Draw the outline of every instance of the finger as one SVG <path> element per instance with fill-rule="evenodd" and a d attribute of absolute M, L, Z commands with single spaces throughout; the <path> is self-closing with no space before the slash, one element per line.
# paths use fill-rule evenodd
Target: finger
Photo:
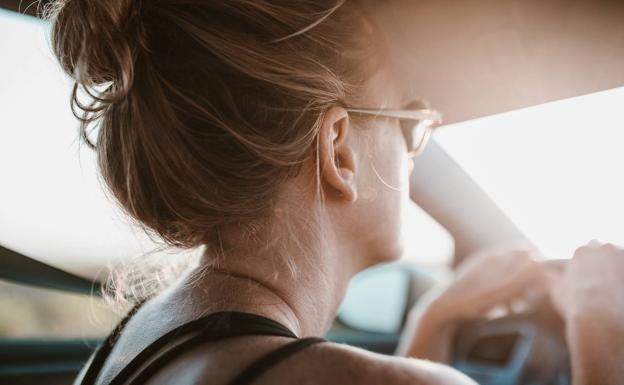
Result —
<path fill-rule="evenodd" d="M 494 256 L 490 263 L 490 265 L 485 268 L 498 268 L 500 273 L 505 273 L 511 276 L 516 272 L 529 266 L 535 263 L 536 259 L 536 254 L 533 250 L 523 249 L 522 250 L 516 249 L 501 255 Z"/>
<path fill-rule="evenodd" d="M 561 302 L 565 291 L 565 284 L 563 279 L 559 277 L 552 285 L 549 291 L 549 296 L 553 305 L 554 309 L 562 316 L 564 315 L 564 309 Z"/>
<path fill-rule="evenodd" d="M 497 305 L 502 304 L 516 297 L 524 296 L 529 291 L 540 292 L 546 292 L 545 286 L 546 276 L 540 263 L 532 260 L 527 259 L 522 263 L 517 265 L 515 270 L 511 271 L 507 276 L 503 284 L 483 294 L 480 302 L 481 308 L 484 311 Z"/>
<path fill-rule="evenodd" d="M 597 239 L 591 239 L 587 244 L 588 247 L 597 248 L 601 246 L 602 246 L 602 242 L 601 242 Z"/>
<path fill-rule="evenodd" d="M 548 286 L 550 281 L 549 276 L 542 264 L 533 260 L 528 260 L 521 264 L 516 272 L 510 276 L 510 278 L 507 283 L 502 289 L 503 294 L 510 297 L 519 295 L 530 290 L 535 291 L 544 291 Z"/>
<path fill-rule="evenodd" d="M 545 274 L 545 280 L 544 278 L 545 287 L 548 291 L 549 290 L 558 283 L 562 276 L 562 272 L 554 271 L 550 270 L 546 270 L 544 274 Z"/>

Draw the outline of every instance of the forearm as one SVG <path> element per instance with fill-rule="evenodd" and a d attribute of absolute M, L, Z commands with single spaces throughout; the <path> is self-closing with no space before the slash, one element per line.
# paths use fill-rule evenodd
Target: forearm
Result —
<path fill-rule="evenodd" d="M 396 354 L 398 355 L 419 358 L 444 363 L 449 363 L 450 359 L 450 352 L 452 340 L 455 330 L 454 323 L 449 320 L 448 315 L 436 304 L 437 293 L 433 292 L 421 300 L 420 304 L 410 312 L 405 329 L 401 337 Z"/>
<path fill-rule="evenodd" d="M 573 385 L 610 385 L 621 384 L 624 377 L 624 320 L 613 317 L 602 317 L 595 313 L 584 312 L 586 313 L 568 317 L 566 321 L 566 337 L 568 342 L 572 372 Z"/>

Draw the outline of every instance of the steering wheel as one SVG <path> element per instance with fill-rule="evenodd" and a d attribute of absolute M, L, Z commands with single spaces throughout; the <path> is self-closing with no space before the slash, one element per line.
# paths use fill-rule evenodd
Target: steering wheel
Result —
<path fill-rule="evenodd" d="M 571 384 L 569 357 L 564 334 L 564 322 L 554 309 L 548 297 L 541 300 L 533 309 L 525 313 L 509 315 L 499 318 L 469 322 L 459 327 L 453 342 L 451 365 L 472 378 L 482 385 L 567 385 Z M 560 268 L 560 264 L 554 268 Z"/>

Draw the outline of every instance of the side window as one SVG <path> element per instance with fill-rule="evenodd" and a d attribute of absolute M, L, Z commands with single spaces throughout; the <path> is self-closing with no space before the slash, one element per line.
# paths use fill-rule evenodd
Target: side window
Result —
<path fill-rule="evenodd" d="M 110 309 L 112 308 L 100 298 L 46 289 L 38 288 L 0 281 L 0 339 L 98 339 L 108 334 L 118 321 L 120 317 Z"/>

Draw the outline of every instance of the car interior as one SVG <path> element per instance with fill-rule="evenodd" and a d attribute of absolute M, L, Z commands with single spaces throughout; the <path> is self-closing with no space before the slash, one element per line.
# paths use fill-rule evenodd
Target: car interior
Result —
<path fill-rule="evenodd" d="M 548 168 L 538 150 L 509 148 L 510 159 L 520 153 L 533 160 L 497 161 L 498 153 L 486 151 L 495 144 L 486 126 L 519 125 L 502 136 L 529 135 L 556 156 L 559 146 L 582 144 L 588 134 L 554 121 L 535 121 L 550 111 L 563 111 L 569 100 L 575 121 L 599 112 L 611 120 L 607 135 L 591 145 L 604 146 L 604 159 L 590 152 L 602 150 L 587 147 L 569 150 L 574 156 L 591 157 L 609 172 L 617 172 L 622 155 L 609 141 L 617 141 L 624 95 L 624 1 L 588 0 L 417 1 L 397 0 L 383 6 L 378 20 L 389 33 L 391 48 L 400 61 L 399 69 L 408 86 L 429 99 L 444 115 L 444 125 L 414 163 L 410 181 L 410 197 L 419 214 L 429 224 L 405 235 L 418 241 L 430 229 L 449 243 L 433 251 L 446 257 L 434 264 L 420 263 L 418 255 L 428 252 L 415 247 L 415 257 L 364 271 L 353 280 L 327 339 L 385 354 L 394 354 L 409 310 L 432 286 L 453 276 L 453 270 L 468 254 L 490 245 L 522 241 L 533 244 L 547 256 L 550 269 L 562 269 L 570 250 L 546 245 L 545 237 L 561 246 L 562 230 L 551 229 L 550 216 L 564 217 L 547 191 L 564 183 L 566 170 L 547 179 L 534 178 L 534 185 L 519 190 L 498 176 L 518 174 L 522 182 Z M 483 385 L 572 385 L 571 373 L 562 320 L 546 297 L 536 305 L 516 311 L 508 307 L 501 315 L 464 323 L 453 338 L 451 365 Z M 81 305 L 85 314 L 89 303 L 102 295 L 106 262 L 85 270 L 76 260 L 51 257 L 89 240 L 88 228 L 79 237 L 63 239 L 62 229 L 51 238 L 38 241 L 37 234 L 59 226 L 49 218 L 36 219 L 53 223 L 49 225 L 11 220 L 22 180 L 10 174 L 4 179 L 0 188 L 0 284 L 28 288 L 46 293 L 62 293 L 87 299 Z M 11 329 L 0 324 L 0 384 L 70 384 L 107 332 L 68 336 L 52 331 L 43 337 L 20 332 L 20 321 Z M 0 25 L 6 23 L 0 35 L 3 62 L 12 54 L 10 41 L 18 39 L 21 30 L 10 36 L 6 30 L 19 23 L 46 27 L 38 12 L 47 1 L 0 0 Z M 7 319 L 23 302 L 6 285 L 0 297 L 0 318 Z M 621 237 L 622 209 L 599 213 L 609 225 L 605 236 Z M 8 143 L 15 128 L 3 119 L 0 112 L 0 149 L 19 146 L 19 141 Z M 10 110 L 9 85 L 0 84 L 0 111 Z M 568 230 L 576 236 L 566 244 L 595 237 L 582 229 Z M 101 236 L 95 243 L 108 253 L 114 241 Z M 539 131 L 558 126 L 557 143 Z M 615 198 L 624 188 L 618 180 L 607 187 Z M 526 165 L 528 177 L 512 167 Z M 544 203 L 532 200 L 544 189 Z M 514 189 L 514 199 L 500 192 Z M 110 330 L 118 318 L 114 318 L 103 330 Z M 586 225 L 601 229 L 592 218 Z M 23 175 L 24 180 L 39 177 L 35 175 Z M 0 154 L 0 164 L 10 160 Z M 84 252 L 76 246 L 76 256 Z"/>

